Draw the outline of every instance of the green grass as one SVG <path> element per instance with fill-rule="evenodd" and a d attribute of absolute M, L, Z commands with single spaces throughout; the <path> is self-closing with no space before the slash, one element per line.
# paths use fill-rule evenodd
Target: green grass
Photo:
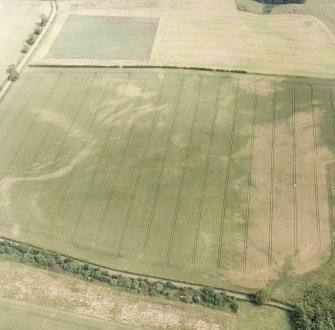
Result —
<path fill-rule="evenodd" d="M 274 85 L 271 79 L 185 71 L 156 70 L 33 69 L 26 72 L 0 105 L 0 123 L 1 230 L 3 235 L 118 269 L 222 287 L 242 286 L 260 287 L 281 272 L 286 260 L 299 251 L 293 266 L 296 271 L 308 271 L 325 262 L 330 254 L 328 210 L 323 207 L 328 199 L 323 165 L 310 161 L 329 150 L 317 130 L 325 116 L 332 117 L 329 102 L 329 87 L 312 80 L 313 94 L 309 85 L 295 80 L 282 81 Z M 297 186 L 296 203 L 293 193 L 295 175 Z M 316 146 L 325 147 L 317 154 Z M 304 261 L 303 268 L 296 261 Z M 320 209 L 316 218 L 315 207 Z M 318 200 L 314 195 L 317 186 Z"/>
<path fill-rule="evenodd" d="M 89 59 L 112 60 L 139 60 L 144 61 L 149 59 L 158 24 L 158 20 L 154 18 L 130 17 L 89 16 L 70 15 L 64 25 L 60 34 L 54 43 L 47 57 L 57 59 Z"/>
<path fill-rule="evenodd" d="M 1 329 L 42 329 L 55 330 L 62 329 L 66 330 L 93 329 L 107 329 L 114 330 L 118 329 L 123 330 L 146 329 L 145 328 L 132 326 L 119 323 L 86 316 L 79 314 L 71 313 L 51 308 L 23 302 L 19 302 L 11 299 L 4 298 L 0 298 Z"/>

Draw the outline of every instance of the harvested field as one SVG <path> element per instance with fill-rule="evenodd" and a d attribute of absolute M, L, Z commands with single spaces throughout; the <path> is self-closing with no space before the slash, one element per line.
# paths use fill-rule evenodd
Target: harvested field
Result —
<path fill-rule="evenodd" d="M 1 48 L 0 57 L 0 83 L 7 77 L 6 70 L 9 65 L 18 61 L 22 55 L 20 52 L 29 34 L 33 32 L 35 25 L 40 19 L 40 13 L 48 14 L 50 10 L 50 5 L 47 1 L 24 0 L 2 0 L 0 3 L 0 50 Z"/>
<path fill-rule="evenodd" d="M 0 153 L 1 233 L 6 236 L 50 248 L 103 265 L 133 272 L 226 287 L 229 283 L 253 287 L 264 286 L 268 280 L 278 277 L 284 268 L 291 267 L 298 274 L 317 268 L 327 260 L 330 254 L 329 214 L 326 175 L 326 164 L 334 159 L 334 116 L 333 85 L 313 81 L 285 80 L 183 71 L 64 69 L 34 69 L 26 72 L 0 105 Z"/>
<path fill-rule="evenodd" d="M 175 0 L 158 0 L 149 2 L 145 1 L 125 1 L 119 2 L 93 1 L 58 1 L 59 15 L 47 38 L 42 44 L 33 63 L 63 65 L 101 65 L 144 64 L 220 68 L 262 73 L 335 78 L 335 38 L 333 32 L 324 25 L 318 18 L 307 15 L 296 15 L 286 14 L 273 16 L 259 15 L 238 11 L 234 0 L 214 0 L 204 2 L 200 0 L 185 1 Z M 111 42 L 106 27 L 109 23 L 101 26 L 101 20 L 107 20 L 111 22 L 116 19 L 126 19 L 128 23 L 122 24 L 125 30 L 140 19 L 153 19 L 159 22 L 157 32 L 151 53 L 151 46 L 146 47 L 145 57 L 138 54 L 138 42 L 135 43 L 134 55 L 130 57 L 125 48 L 123 52 L 124 40 L 114 38 Z M 105 45 L 110 44 L 109 52 L 102 54 L 91 45 L 89 32 L 80 38 L 80 48 L 74 49 L 72 45 L 64 43 L 62 52 L 55 52 L 61 39 L 72 40 L 76 34 L 66 25 L 74 14 L 78 21 L 85 21 L 94 16 L 97 23 L 92 22 L 92 29 L 101 32 L 93 44 L 102 40 Z M 99 53 L 94 59 L 91 51 Z M 78 56 L 77 51 L 80 49 L 84 50 Z M 146 40 L 140 36 L 138 40 Z"/>

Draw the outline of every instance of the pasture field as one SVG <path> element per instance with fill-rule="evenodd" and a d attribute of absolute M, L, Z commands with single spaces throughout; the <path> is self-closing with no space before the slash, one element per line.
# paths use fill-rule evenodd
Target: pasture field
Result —
<path fill-rule="evenodd" d="M 33 32 L 35 25 L 40 19 L 41 13 L 48 14 L 50 10 L 50 5 L 48 1 L 25 0 L 2 0 L 0 3 L 0 50 L 1 48 L 0 57 L 0 84 L 7 76 L 6 70 L 9 65 L 17 62 L 22 54 L 20 52 L 29 34 Z"/>
<path fill-rule="evenodd" d="M 202 73 L 198 71 L 134 69 L 28 69 L 0 104 L 0 195 L 0 233 L 9 237 L 55 250 L 113 268 L 168 278 L 226 287 L 231 284 L 253 287 L 262 286 L 289 267 L 299 274 L 319 267 L 330 257 L 330 238 L 326 164 L 334 161 L 334 85 L 311 80 L 283 80 L 254 76 Z"/>
<path fill-rule="evenodd" d="M 48 307 L 49 316 L 54 316 L 58 309 L 58 316 L 63 314 L 60 309 L 70 312 L 64 315 L 72 315 L 72 321 L 76 321 L 76 313 L 86 314 L 88 320 L 94 321 L 96 317 L 105 319 L 105 323 L 111 325 L 106 329 L 113 329 L 114 324 L 120 325 L 118 329 L 141 329 L 178 329 L 191 330 L 207 329 L 228 330 L 243 330 L 247 329 L 274 330 L 278 329 L 285 330 L 291 329 L 288 316 L 285 311 L 267 306 L 260 307 L 243 301 L 238 302 L 240 312 L 236 314 L 229 312 L 228 306 L 221 310 L 217 310 L 193 304 L 186 304 L 155 297 L 148 297 L 126 292 L 114 287 L 100 285 L 64 275 L 18 263 L 0 259 L 0 296 L 7 298 L 6 301 L 12 302 L 19 297 L 24 305 L 32 306 L 36 312 L 38 305 Z M 6 299 L 0 298 L 0 315 L 2 315 L 1 302 Z M 101 325 L 97 320 L 94 330 Z M 45 283 L 48 283 L 48 290 L 45 290 Z"/>
<path fill-rule="evenodd" d="M 60 34 L 56 40 L 49 53 L 47 58 L 91 59 L 114 60 L 140 60 L 144 61 L 149 59 L 158 23 L 158 19 L 154 18 L 113 17 L 104 16 L 70 15 L 64 25 Z"/>
<path fill-rule="evenodd" d="M 212 0 L 208 1 L 194 0 L 173 0 L 133 1 L 127 0 L 122 2 L 90 1 L 58 1 L 58 16 L 46 39 L 42 43 L 33 61 L 38 64 L 71 65 L 100 65 L 109 66 L 119 64 L 143 64 L 233 69 L 260 73 L 335 78 L 335 36 L 322 21 L 315 17 L 307 15 L 259 15 L 238 11 L 234 0 Z M 125 46 L 126 40 L 111 37 L 108 27 L 113 26 L 118 19 L 127 20 L 126 29 L 139 20 L 153 20 L 159 22 L 151 53 L 151 46 L 146 46 L 145 57 L 138 53 L 139 44 L 150 45 L 153 35 L 147 36 L 139 31 L 134 53 L 131 57 Z M 68 23 L 74 16 L 78 24 L 93 20 L 85 25 L 93 31 L 99 30 L 99 36 L 92 44 L 92 37 L 90 33 L 83 34 L 75 29 L 69 28 Z M 103 54 L 91 45 L 100 42 L 104 44 L 110 43 L 111 47 Z M 81 39 L 77 48 L 64 42 L 65 40 Z M 63 47 L 61 52 L 56 51 L 58 47 Z M 78 55 L 79 48 L 83 51 Z"/>
<path fill-rule="evenodd" d="M 32 329 L 57 330 L 61 329 L 66 330 L 80 330 L 84 329 L 99 330 L 127 330 L 144 329 L 146 328 L 135 327 L 103 320 L 95 318 L 91 318 L 83 315 L 70 313 L 55 309 L 17 301 L 10 299 L 0 298 L 0 303 L 1 329 L 29 330 Z"/>

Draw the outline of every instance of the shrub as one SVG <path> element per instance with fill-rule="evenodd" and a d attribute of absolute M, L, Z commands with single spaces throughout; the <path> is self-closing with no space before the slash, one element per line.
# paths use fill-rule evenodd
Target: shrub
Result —
<path fill-rule="evenodd" d="M 239 308 L 239 306 L 236 302 L 232 302 L 231 304 L 230 302 L 230 308 L 233 313 L 237 313 Z"/>
<path fill-rule="evenodd" d="M 41 17 L 41 20 L 39 24 L 42 28 L 43 27 L 47 24 L 48 20 L 47 16 L 45 14 L 41 14 L 40 19 Z"/>
<path fill-rule="evenodd" d="M 34 33 L 35 35 L 39 35 L 42 31 L 42 27 L 41 26 L 37 26 L 36 28 L 35 26 Z"/>
<path fill-rule="evenodd" d="M 28 45 L 33 45 L 36 40 L 36 35 L 33 33 L 31 33 L 28 37 L 28 39 L 26 41 Z"/>
<path fill-rule="evenodd" d="M 270 298 L 270 297 L 266 290 L 262 289 L 261 289 L 254 294 L 253 298 L 254 302 L 258 305 L 264 305 Z"/>

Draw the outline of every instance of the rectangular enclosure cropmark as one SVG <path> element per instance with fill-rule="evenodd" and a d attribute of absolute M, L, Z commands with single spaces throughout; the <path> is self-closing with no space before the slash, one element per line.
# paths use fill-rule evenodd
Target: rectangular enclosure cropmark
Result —
<path fill-rule="evenodd" d="M 59 35 L 52 46 L 47 57 L 53 59 L 85 59 L 146 61 L 149 60 L 159 20 L 158 18 L 144 17 L 128 17 L 106 16 L 69 15 Z"/>

